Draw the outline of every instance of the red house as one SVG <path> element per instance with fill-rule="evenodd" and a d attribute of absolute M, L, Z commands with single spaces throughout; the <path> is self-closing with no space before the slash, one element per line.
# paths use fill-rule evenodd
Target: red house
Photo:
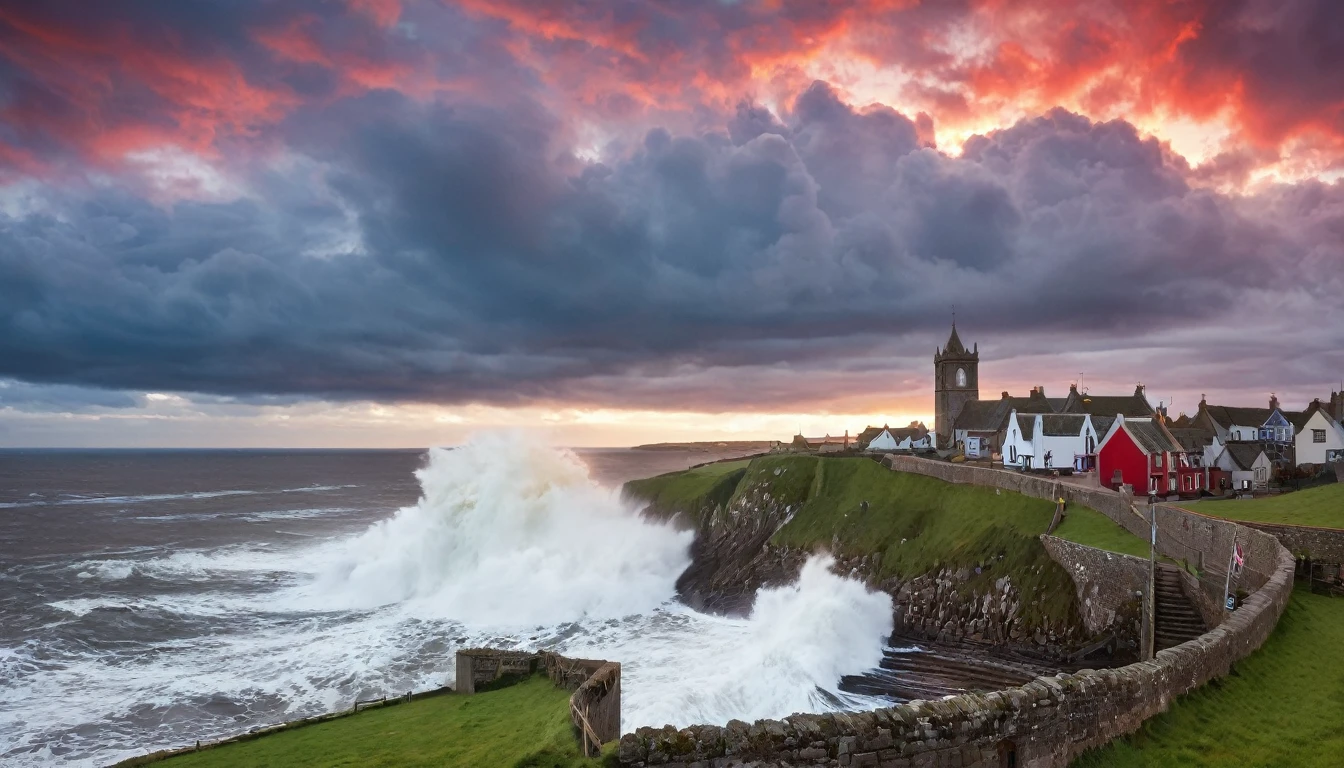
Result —
<path fill-rule="evenodd" d="M 1119 415 L 1097 449 L 1098 477 L 1103 484 L 1116 490 L 1121 485 L 1130 485 L 1136 495 L 1155 493 L 1164 496 L 1173 493 L 1197 495 L 1203 484 L 1203 473 L 1201 469 L 1191 466 L 1184 449 L 1165 427 L 1160 416 L 1126 419 Z"/>

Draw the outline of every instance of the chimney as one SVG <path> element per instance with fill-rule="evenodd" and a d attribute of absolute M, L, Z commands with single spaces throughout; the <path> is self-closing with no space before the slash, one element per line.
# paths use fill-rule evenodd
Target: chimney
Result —
<path fill-rule="evenodd" d="M 1136 397 L 1143 397 L 1145 393 L 1145 387 L 1141 382 L 1136 385 L 1135 393 L 1134 393 Z"/>
<path fill-rule="evenodd" d="M 1280 406 L 1279 400 L 1273 392 L 1271 395 L 1269 402 L 1269 408 L 1272 410 L 1277 410 Z"/>
<path fill-rule="evenodd" d="M 1201 398 L 1199 405 L 1200 405 L 1201 409 L 1205 408 L 1207 404 L 1206 401 L 1206 395 L 1202 393 Z"/>
<path fill-rule="evenodd" d="M 1009 398 L 1009 394 L 1006 390 L 1001 393 L 1001 398 L 1003 399 L 1007 399 Z"/>
<path fill-rule="evenodd" d="M 1070 394 L 1078 394 L 1077 384 L 1076 382 L 1070 384 Z"/>
<path fill-rule="evenodd" d="M 1037 390 L 1042 397 L 1046 396 L 1045 395 L 1045 390 L 1043 385 L 1038 385 Z"/>

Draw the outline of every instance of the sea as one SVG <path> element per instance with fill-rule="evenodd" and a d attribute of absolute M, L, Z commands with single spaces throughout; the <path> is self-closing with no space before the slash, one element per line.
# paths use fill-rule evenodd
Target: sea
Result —
<path fill-rule="evenodd" d="M 552 650 L 623 663 L 622 729 L 785 716 L 795 712 L 872 708 L 889 702 L 840 691 L 840 678 L 877 668 L 892 626 L 890 598 L 833 573 L 824 553 L 807 562 L 796 584 L 759 592 L 750 616 L 728 617 L 699 614 L 675 600 L 675 580 L 689 563 L 690 533 L 642 519 L 618 491 L 623 481 L 687 467 L 717 457 L 695 450 L 562 449 L 515 434 L 484 434 L 458 447 L 408 451 L 292 450 L 95 451 L 0 450 L 0 766 L 103 766 L 134 755 L 242 733 L 255 728 L 351 707 L 355 700 L 434 689 L 452 683 L 456 649 L 480 646 Z"/>

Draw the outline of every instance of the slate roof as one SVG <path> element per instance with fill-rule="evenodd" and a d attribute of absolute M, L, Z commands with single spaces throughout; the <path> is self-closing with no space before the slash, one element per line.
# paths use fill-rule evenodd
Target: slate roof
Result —
<path fill-rule="evenodd" d="M 1279 412 L 1294 426 L 1295 430 L 1300 430 L 1304 428 L 1306 423 L 1314 412 L 1310 407 L 1306 410 L 1297 412 L 1281 411 Z"/>
<path fill-rule="evenodd" d="M 1092 415 L 1091 419 L 1098 436 L 1098 442 L 1109 433 L 1115 421 L 1115 416 Z"/>
<path fill-rule="evenodd" d="M 1234 466 L 1243 471 L 1251 470 L 1255 462 L 1264 451 L 1262 447 L 1256 443 L 1240 442 L 1233 442 L 1226 445 L 1226 450 L 1233 462 Z"/>
<path fill-rule="evenodd" d="M 1034 390 L 1030 395 L 1023 397 L 1001 397 L 996 400 L 983 400 L 969 401 L 963 405 L 961 410 L 954 420 L 954 429 L 972 432 L 995 432 L 1006 428 L 1008 418 L 1013 410 L 1023 413 L 1038 414 L 1051 414 L 1055 412 L 1048 398 Z"/>
<path fill-rule="evenodd" d="M 1142 450 L 1149 454 L 1165 452 L 1183 452 L 1182 447 L 1165 427 L 1159 422 L 1155 420 L 1137 419 L 1126 419 L 1124 426 Z"/>
<path fill-rule="evenodd" d="M 1035 414 L 1022 414 L 1018 413 L 1017 418 L 1020 432 L 1025 440 L 1032 440 L 1034 436 Z"/>
<path fill-rule="evenodd" d="M 1115 396 L 1080 394 L 1070 407 L 1071 412 L 1113 417 L 1119 413 L 1127 418 L 1141 418 L 1151 416 L 1156 412 L 1143 395 L 1136 393 L 1131 395 Z"/>
<path fill-rule="evenodd" d="M 1203 429 L 1195 427 L 1169 427 L 1168 430 L 1186 452 L 1200 452 L 1213 441 L 1215 435 Z"/>
<path fill-rule="evenodd" d="M 865 447 L 883 431 L 887 427 L 877 427 L 869 426 L 863 430 L 854 438 L 854 442 L 859 445 Z"/>
<path fill-rule="evenodd" d="M 1078 436 L 1082 431 L 1087 414 L 1067 414 L 1053 413 L 1042 416 L 1042 433 L 1046 436 Z"/>
<path fill-rule="evenodd" d="M 995 432 L 1004 424 L 1012 406 L 1011 402 L 1013 398 L 996 400 L 979 400 L 966 402 L 954 420 L 954 429 L 981 432 Z"/>
<path fill-rule="evenodd" d="M 1207 405 L 1203 406 L 1210 419 L 1225 429 L 1235 425 L 1260 427 L 1269 419 L 1272 413 L 1271 409 L 1265 408 L 1226 406 Z"/>

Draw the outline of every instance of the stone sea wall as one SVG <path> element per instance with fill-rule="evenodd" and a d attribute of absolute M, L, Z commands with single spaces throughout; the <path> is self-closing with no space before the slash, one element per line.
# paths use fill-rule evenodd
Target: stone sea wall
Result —
<path fill-rule="evenodd" d="M 1243 525 L 1272 534 L 1293 554 L 1317 562 L 1340 564 L 1344 563 L 1344 530 L 1337 529 L 1250 522 L 1244 522 Z"/>
<path fill-rule="evenodd" d="M 1273 536 L 1250 528 L 1161 505 L 1156 509 L 1159 553 L 1193 562 L 1213 562 L 1225 556 L 1234 541 L 1242 543 L 1248 561 L 1239 585 L 1250 593 L 1242 605 L 1201 637 L 1158 653 L 1154 659 L 1118 668 L 1042 677 L 1021 687 L 985 694 L 967 694 L 933 702 L 919 701 L 866 713 L 836 713 L 682 728 L 641 728 L 621 738 L 620 764 L 634 768 L 666 764 L 698 765 L 707 768 L 738 765 L 917 766 L 1063 768 L 1084 751 L 1136 730 L 1146 719 L 1165 710 L 1174 699 L 1225 673 L 1267 640 L 1292 594 L 1295 559 Z M 1120 494 L 1059 486 L 1048 478 L 894 456 L 893 468 L 926 474 L 954 482 L 974 482 L 1045 498 L 1064 497 L 1101 511 L 1129 529 L 1146 536 L 1149 525 Z M 1064 560 L 1132 579 L 1129 564 L 1086 563 L 1083 556 L 1058 546 Z M 1207 577 L 1190 586 L 1213 608 Z M 1099 605 L 1118 600 L 1118 594 L 1103 597 L 1099 587 L 1096 597 Z"/>
<path fill-rule="evenodd" d="M 1142 593 L 1148 588 L 1149 560 L 1128 555 L 1113 553 L 1082 545 L 1050 535 L 1042 535 L 1041 540 L 1048 554 L 1070 572 L 1074 579 L 1080 611 L 1086 629 L 1093 635 L 1108 631 L 1115 633 L 1117 650 L 1136 655 L 1140 645 Z"/>
<path fill-rule="evenodd" d="M 621 667 L 619 663 L 602 660 L 574 659 L 550 652 L 535 652 L 480 648 L 459 650 L 456 655 L 456 692 L 469 695 L 543 670 L 555 685 L 571 692 L 570 704 L 571 718 L 587 750 L 620 737 Z"/>
<path fill-rule="evenodd" d="M 1196 513 L 1174 505 L 1159 503 L 1154 511 L 1158 529 L 1156 549 L 1159 554 L 1192 564 L 1200 573 L 1198 588 L 1188 593 L 1212 626 L 1219 622 L 1228 560 L 1236 543 L 1241 543 L 1246 559 L 1245 566 L 1234 581 L 1234 588 L 1250 592 L 1264 584 L 1278 566 L 1279 542 L 1272 536 L 1264 536 L 1252 526 Z M 1130 532 L 1146 540 L 1150 536 L 1149 508 L 1146 503 L 1136 506 L 1132 497 L 1125 493 L 1075 486 L 1044 476 L 889 454 L 884 461 L 893 470 L 922 474 L 952 482 L 1003 488 L 1039 498 L 1053 499 L 1062 496 L 1067 502 L 1082 504 L 1102 513 Z"/>

